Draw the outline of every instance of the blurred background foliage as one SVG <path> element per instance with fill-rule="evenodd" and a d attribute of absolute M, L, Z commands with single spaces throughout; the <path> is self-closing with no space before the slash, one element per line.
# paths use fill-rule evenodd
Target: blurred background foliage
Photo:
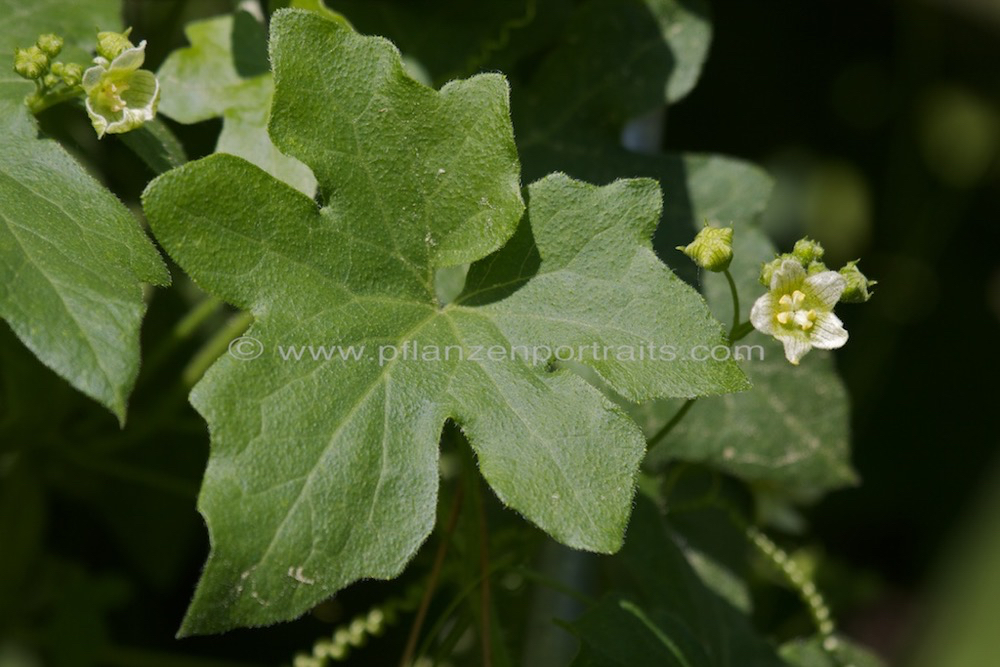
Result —
<path fill-rule="evenodd" d="M 773 0 L 764 3 L 712 0 L 713 42 L 701 79 L 691 94 L 652 121 L 666 149 L 725 153 L 763 164 L 778 181 L 764 224 L 780 247 L 807 233 L 826 245 L 831 266 L 861 257 L 863 270 L 880 281 L 876 297 L 864 308 L 843 309 L 852 342 L 835 356 L 852 398 L 853 458 L 863 484 L 833 493 L 807 510 L 810 542 L 796 557 L 813 568 L 846 633 L 896 664 L 917 667 L 994 667 L 1000 663 L 1000 433 L 1000 335 L 1000 0 Z M 207 450 L 205 429 L 176 386 L 176 370 L 198 350 L 197 341 L 175 342 L 171 330 L 196 296 L 183 285 L 153 299 L 143 343 L 147 356 L 125 431 L 30 358 L 6 331 L 0 336 L 0 362 L 31 382 L 0 387 L 0 420 L 5 438 L 35 453 L 30 459 L 0 455 L 0 625 L 7 628 L 0 644 L 0 667 L 119 665 L 134 667 L 281 664 L 345 617 L 400 589 L 374 582 L 355 586 L 299 623 L 177 643 L 172 638 L 208 547 L 194 501 Z M 151 174 L 118 142 L 98 142 L 78 111 L 56 108 L 42 116 L 42 128 L 77 149 L 104 181 L 133 207 Z M 184 45 L 183 27 L 188 21 L 233 10 L 227 0 L 126 0 L 125 21 L 137 39 L 150 38 L 147 63 L 154 70 L 173 49 Z M 764 628 L 800 623 L 793 594 L 756 592 L 755 623 Z M 193 159 L 211 151 L 222 123 L 214 120 L 191 126 L 172 125 Z M 373 647 L 362 664 L 391 664 Z M 204 325 L 205 334 L 225 324 L 222 314 Z M 412 572 L 429 563 L 430 554 L 421 553 Z"/>

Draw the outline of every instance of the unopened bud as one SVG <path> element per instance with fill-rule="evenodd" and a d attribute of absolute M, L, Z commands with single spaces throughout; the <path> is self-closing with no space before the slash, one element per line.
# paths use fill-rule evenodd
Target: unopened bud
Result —
<path fill-rule="evenodd" d="M 840 298 L 840 302 L 851 303 L 860 303 L 867 302 L 872 296 L 871 288 L 877 284 L 877 281 L 870 281 L 857 267 L 858 259 L 847 263 L 838 273 L 846 279 L 846 287 Z"/>
<path fill-rule="evenodd" d="M 46 73 L 49 67 L 49 57 L 37 46 L 30 47 L 16 50 L 14 60 L 14 69 L 17 74 L 27 79 L 38 79 Z"/>
<path fill-rule="evenodd" d="M 83 74 L 83 67 L 80 65 L 75 63 L 65 64 L 61 75 L 63 82 L 69 87 L 74 87 L 80 85 Z"/>
<path fill-rule="evenodd" d="M 38 39 L 36 43 L 40 50 L 52 58 L 56 57 L 61 51 L 64 43 L 63 39 L 57 35 L 53 34 L 42 34 Z"/>
<path fill-rule="evenodd" d="M 792 255 L 796 258 L 800 260 L 804 267 L 814 262 L 819 262 L 823 257 L 825 252 L 821 244 L 808 238 L 802 238 L 796 242 L 793 248 Z"/>
<path fill-rule="evenodd" d="M 677 249 L 683 252 L 700 267 L 715 272 L 725 271 L 730 265 L 733 255 L 732 243 L 734 231 L 731 227 L 720 228 L 712 227 L 704 227 L 698 233 L 693 241 L 687 246 L 678 246 Z"/>
<path fill-rule="evenodd" d="M 134 46 L 128 38 L 132 28 L 129 28 L 121 33 L 106 31 L 98 32 L 96 52 L 99 56 L 109 61 L 113 60 L 124 51 Z"/>

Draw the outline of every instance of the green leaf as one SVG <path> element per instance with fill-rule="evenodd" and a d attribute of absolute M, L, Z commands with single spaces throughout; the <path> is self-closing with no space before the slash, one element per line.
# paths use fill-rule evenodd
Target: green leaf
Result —
<path fill-rule="evenodd" d="M 698 400 L 662 443 L 651 450 L 646 463 L 654 469 L 676 459 L 705 462 L 747 480 L 769 483 L 789 492 L 813 494 L 857 481 L 849 460 L 849 402 L 845 388 L 836 371 L 831 354 L 818 352 L 793 369 L 785 360 L 780 343 L 755 332 L 737 344 L 736 352 L 747 357 L 741 364 L 753 384 L 753 390 L 741 394 Z M 757 279 L 761 263 L 774 257 L 776 251 L 763 233 L 754 224 L 737 224 L 734 239 L 734 260 L 730 269 L 740 293 L 741 321 L 747 320 L 754 300 L 765 291 Z M 732 300 L 725 277 L 707 273 L 702 276 L 704 290 L 715 315 L 721 319 L 732 320 Z M 649 436 L 659 430 L 681 406 L 679 402 L 659 402 L 637 408 L 633 414 Z"/>
<path fill-rule="evenodd" d="M 748 553 L 750 549 L 744 528 L 755 511 L 752 496 L 743 484 L 706 466 L 682 463 L 671 468 L 657 493 L 657 504 L 669 509 L 670 525 L 676 540 L 684 544 L 684 553 L 692 567 L 706 586 L 740 611 L 749 614 L 753 606 L 747 581 L 750 577 Z"/>
<path fill-rule="evenodd" d="M 350 25 L 344 17 L 338 12 L 331 10 L 323 0 L 292 0 L 289 2 L 273 2 L 271 8 L 272 13 L 278 9 L 284 7 L 289 7 L 295 9 L 302 9 L 314 12 L 328 19 L 342 22 L 346 25 Z"/>
<path fill-rule="evenodd" d="M 846 664 L 852 667 L 884 667 L 885 663 L 874 654 L 866 649 L 842 638 L 838 637 L 839 649 L 836 657 L 832 656 L 828 651 L 824 650 L 820 639 L 798 640 L 784 644 L 780 650 L 780 655 L 790 667 L 841 667 Z M 978 666 L 968 662 L 961 662 L 962 667 L 987 667 L 989 663 L 982 663 Z M 933 663 L 938 665 L 943 663 Z"/>
<path fill-rule="evenodd" d="M 772 186 L 770 178 L 759 168 L 739 160 L 713 155 L 638 153 L 623 148 L 621 139 L 628 121 L 663 105 L 665 89 L 680 88 L 678 72 L 687 72 L 685 81 L 693 82 L 707 51 L 710 31 L 697 4 L 684 3 L 690 10 L 665 11 L 675 3 L 663 4 L 655 15 L 637 2 L 597 1 L 585 4 L 565 34 L 544 59 L 531 78 L 514 90 L 514 122 L 526 178 L 536 178 L 553 171 L 563 171 L 576 178 L 602 184 L 623 177 L 651 177 L 663 184 L 665 205 L 654 243 L 663 258 L 691 283 L 697 278 L 696 268 L 673 248 L 690 243 L 692 225 L 702 225 L 704 219 L 728 221 L 751 221 L 765 208 Z M 688 65 L 678 70 L 673 59 Z M 623 58 L 631 65 L 623 68 Z"/>
<path fill-rule="evenodd" d="M 178 122 L 189 124 L 219 117 L 223 119 L 223 127 L 215 151 L 240 156 L 311 197 L 315 191 L 316 181 L 309 169 L 299 161 L 282 153 L 272 142 L 267 132 L 267 118 L 274 87 L 266 56 L 266 35 L 263 27 L 247 11 L 190 23 L 184 30 L 191 46 L 174 51 L 163 64 L 157 74 L 161 84 L 160 112 Z"/>
<path fill-rule="evenodd" d="M 518 105 L 515 126 L 526 130 L 522 145 L 613 133 L 616 140 L 619 129 L 632 118 L 681 98 L 693 87 L 707 53 L 711 31 L 702 2 L 682 3 L 675 0 L 591 0 L 580 7 L 561 39 L 532 76 L 523 103 Z"/>
<path fill-rule="evenodd" d="M 415 56 L 439 83 L 492 65 L 509 69 L 515 59 L 534 53 L 554 41 L 558 52 L 570 50 L 575 58 L 585 55 L 585 62 L 575 64 L 571 70 L 604 72 L 614 62 L 613 76 L 593 78 L 584 87 L 562 77 L 556 66 L 540 73 L 561 92 L 571 89 L 574 96 L 563 99 L 562 111 L 619 103 L 638 104 L 637 114 L 664 103 L 678 101 L 693 88 L 707 54 L 712 32 L 704 0 L 590 0 L 574 6 L 565 0 L 496 0 L 486 3 L 470 3 L 457 0 L 340 0 L 330 4 L 347 16 L 360 31 L 391 37 L 407 55 Z M 658 78 L 662 83 L 649 98 L 645 93 Z"/>
<path fill-rule="evenodd" d="M 655 256 L 648 244 L 660 216 L 661 198 L 658 184 L 648 180 L 620 181 L 600 189 L 557 174 L 532 185 L 530 213 L 521 232 L 500 252 L 472 266 L 460 304 L 476 304 L 506 296 L 501 302 L 485 307 L 508 339 L 552 346 L 565 345 L 586 352 L 573 360 L 585 363 L 630 401 L 641 401 L 657 396 L 692 396 L 747 389 L 747 385 L 730 364 L 706 364 L 689 358 L 688 351 L 711 340 L 714 345 L 725 345 L 720 325 L 710 317 L 701 300 Z M 676 360 L 644 363 L 617 350 L 638 350 L 651 343 L 656 347 L 666 343 L 677 349 Z M 603 353 L 611 347 L 615 354 Z"/>
<path fill-rule="evenodd" d="M 139 329 L 145 308 L 140 282 L 166 284 L 170 279 L 160 258 L 127 209 L 54 141 L 38 138 L 38 128 L 22 100 L 32 87 L 5 68 L 0 76 L 0 156 L 0 298 L 0 314 L 18 337 L 39 359 L 81 391 L 105 405 L 124 421 L 127 399 L 136 378 L 139 362 Z M 11 53 L 16 45 L 31 44 L 42 32 L 60 32 L 67 40 L 66 58 L 83 52 L 82 44 L 94 42 L 94 25 L 111 26 L 117 24 L 117 2 L 89 2 L 70 5 L 48 1 L 30 5 L 10 0 L 0 0 L 0 10 L 8 19 L 0 30 L 0 52 Z"/>
<path fill-rule="evenodd" d="M 238 157 L 214 155 L 157 178 L 147 191 L 143 202 L 155 232 L 170 254 L 204 289 L 255 315 L 248 334 L 261 343 L 265 354 L 250 362 L 227 356 L 214 365 L 192 393 L 192 403 L 208 420 L 214 443 L 199 506 L 209 525 L 213 548 L 182 633 L 208 632 L 293 618 L 355 579 L 395 577 L 432 529 L 436 500 L 438 439 L 447 418 L 459 423 L 475 451 L 483 474 L 501 500 L 568 545 L 607 553 L 619 547 L 632 500 L 635 472 L 645 447 L 640 433 L 626 416 L 577 375 L 516 359 L 488 357 L 484 350 L 607 338 L 628 343 L 648 334 L 712 344 L 723 338 L 698 296 L 655 261 L 648 238 L 660 210 L 655 183 L 637 180 L 598 189 L 558 175 L 530 187 L 531 210 L 516 242 L 538 239 L 533 278 L 507 299 L 483 303 L 485 294 L 502 293 L 486 262 L 474 266 L 475 283 L 491 289 L 443 308 L 435 299 L 435 269 L 482 259 L 512 237 L 523 211 L 505 80 L 493 73 L 450 83 L 438 93 L 406 77 L 397 51 L 384 40 L 359 36 L 343 25 L 302 11 L 282 11 L 272 21 L 271 56 L 277 83 L 269 130 L 277 146 L 310 166 L 318 178 L 323 207 Z M 728 391 L 745 385 L 733 364 L 700 364 L 680 374 L 667 363 L 638 362 L 630 376 L 622 367 L 591 361 L 621 392 L 639 395 L 651 381 L 656 391 L 672 395 Z M 360 358 L 282 360 L 279 345 L 366 345 Z M 446 361 L 403 359 L 400 350 L 417 345 L 453 355 Z M 631 316 L 623 314 L 657 289 L 658 300 Z M 378 359 L 379 345 L 394 345 L 395 359 Z M 617 331 L 607 317 L 621 313 Z"/>
<path fill-rule="evenodd" d="M 492 0 L 488 2 L 471 3 L 463 0 L 385 0 L 375 3 L 365 0 L 336 0 L 330 4 L 349 18 L 359 32 L 384 36 L 392 40 L 406 56 L 415 58 L 426 70 L 435 84 L 440 85 L 452 79 L 471 75 L 478 72 L 496 70 L 507 71 L 516 59 L 545 46 L 559 32 L 574 9 L 572 0 Z"/>
<path fill-rule="evenodd" d="M 712 33 L 708 3 L 704 0 L 644 0 L 645 4 L 655 16 L 663 38 L 670 48 L 672 67 L 665 91 L 666 100 L 670 103 L 677 102 L 688 94 L 696 84 L 708 54 Z"/>
<path fill-rule="evenodd" d="M 579 667 L 782 667 L 783 663 L 766 642 L 755 634 L 749 620 L 704 586 L 677 545 L 672 532 L 649 501 L 641 496 L 633 515 L 624 549 L 614 559 L 614 563 L 623 573 L 619 592 L 608 596 L 570 626 L 582 641 L 581 652 L 574 664 Z"/>
<path fill-rule="evenodd" d="M 170 129 L 162 120 L 155 118 L 143 123 L 140 127 L 120 135 L 120 140 L 134 153 L 143 160 L 154 173 L 159 174 L 181 165 L 187 161 L 187 157 L 183 147 L 179 140 Z"/>

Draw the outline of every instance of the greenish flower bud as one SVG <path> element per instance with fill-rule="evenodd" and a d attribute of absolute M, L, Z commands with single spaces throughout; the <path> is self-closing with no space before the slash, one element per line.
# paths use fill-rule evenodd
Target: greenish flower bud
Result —
<path fill-rule="evenodd" d="M 51 88 L 55 86 L 61 82 L 61 79 L 62 78 L 51 72 L 50 72 L 43 77 L 43 83 L 46 88 Z"/>
<path fill-rule="evenodd" d="M 61 51 L 64 43 L 63 39 L 57 35 L 53 34 L 42 34 L 38 39 L 36 43 L 40 50 L 52 58 L 56 57 Z"/>
<path fill-rule="evenodd" d="M 818 261 L 812 261 L 805 267 L 808 275 L 813 275 L 824 272 L 829 270 L 825 263 Z"/>
<path fill-rule="evenodd" d="M 74 63 L 67 64 L 63 66 L 62 79 L 66 86 L 73 87 L 80 85 L 84 71 L 81 65 Z"/>
<path fill-rule="evenodd" d="M 128 38 L 132 28 L 130 27 L 122 33 L 103 31 L 98 33 L 96 50 L 99 57 L 112 61 L 125 51 L 135 47 Z"/>
<path fill-rule="evenodd" d="M 14 64 L 14 68 L 15 72 L 24 78 L 33 80 L 39 78 L 45 74 L 49 67 L 49 57 L 37 46 L 33 46 L 25 49 L 17 49 L 15 53 Z"/>
<path fill-rule="evenodd" d="M 847 263 L 844 267 L 840 269 L 839 274 L 846 279 L 846 287 L 839 301 L 847 303 L 860 303 L 867 302 L 872 296 L 871 288 L 877 284 L 877 281 L 870 281 L 857 267 L 858 259 Z"/>
<path fill-rule="evenodd" d="M 822 246 L 817 242 L 807 238 L 802 238 L 796 242 L 793 248 L 792 254 L 795 258 L 800 260 L 804 267 L 810 265 L 811 263 L 820 261 L 823 257 L 825 252 Z"/>
<path fill-rule="evenodd" d="M 733 255 L 732 242 L 734 231 L 732 227 L 719 228 L 706 226 L 699 231 L 692 243 L 687 246 L 678 246 L 677 249 L 683 252 L 700 267 L 715 272 L 725 271 L 730 265 Z"/>
<path fill-rule="evenodd" d="M 774 271 L 781 267 L 782 262 L 791 256 L 786 254 L 777 257 L 769 262 L 763 263 L 761 267 L 759 278 L 760 283 L 766 287 L 770 287 L 772 276 L 773 278 Z"/>

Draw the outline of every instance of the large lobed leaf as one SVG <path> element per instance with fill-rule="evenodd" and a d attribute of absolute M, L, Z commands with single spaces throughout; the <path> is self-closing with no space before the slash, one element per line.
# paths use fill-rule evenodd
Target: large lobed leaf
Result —
<path fill-rule="evenodd" d="M 223 126 L 215 151 L 240 156 L 310 196 L 315 192 L 316 182 L 308 168 L 297 160 L 281 153 L 267 135 L 267 118 L 273 92 L 273 81 L 267 60 L 266 31 L 251 14 L 241 11 L 234 14 L 193 22 L 186 26 L 185 33 L 191 45 L 173 52 L 158 70 L 162 88 L 161 113 L 179 122 L 189 124 L 222 117 Z"/>
<path fill-rule="evenodd" d="M 705 221 L 735 227 L 736 258 L 732 269 L 740 291 L 743 321 L 763 288 L 756 280 L 761 262 L 772 259 L 776 251 L 756 225 L 769 199 L 772 181 L 761 169 L 737 159 L 709 155 L 630 152 L 620 145 L 626 121 L 663 103 L 663 87 L 680 89 L 678 75 L 684 71 L 693 82 L 708 45 L 708 29 L 698 22 L 705 12 L 694 3 L 648 2 L 654 13 L 640 12 L 637 2 L 585 2 L 515 100 L 515 125 L 526 173 L 537 176 L 558 169 L 576 177 L 601 183 L 622 177 L 653 177 L 663 184 L 665 202 L 655 244 L 664 259 L 677 266 L 678 274 L 702 286 L 716 317 L 730 323 L 733 314 L 728 284 L 722 275 L 696 272 L 694 265 L 673 247 L 687 243 Z M 743 478 L 811 495 L 855 481 L 849 461 L 849 408 L 846 393 L 828 353 L 815 353 L 799 368 L 789 368 L 777 344 L 756 333 L 739 343 L 764 346 L 765 360 L 751 359 L 740 363 L 755 387 L 751 391 L 699 401 L 647 460 L 655 467 L 673 460 L 703 461 Z M 682 407 L 680 401 L 659 401 L 629 410 L 652 436 Z"/>
<path fill-rule="evenodd" d="M 84 393 L 110 408 L 123 422 L 128 397 L 137 375 L 139 362 L 139 329 L 145 309 L 140 282 L 165 284 L 170 280 L 162 261 L 127 209 L 54 141 L 39 138 L 37 126 L 23 102 L 33 85 L 17 77 L 7 66 L 0 75 L 0 208 L 0 316 L 40 360 Z M 31 3 L 0 0 L 0 15 L 5 16 L 0 31 L 0 53 L 11 54 L 15 47 L 31 45 L 40 33 L 59 32 L 67 41 L 61 59 L 86 60 L 85 49 L 95 41 L 94 25 L 110 28 L 118 24 L 118 2 L 92 0 L 68 5 L 47 0 Z"/>
<path fill-rule="evenodd" d="M 629 511 L 644 439 L 632 421 L 578 376 L 520 359 L 473 356 L 477 348 L 596 343 L 721 344 L 723 334 L 699 296 L 656 260 L 648 240 L 660 212 L 659 190 L 653 181 L 623 181 L 600 189 L 556 174 L 530 187 L 530 211 L 508 246 L 487 258 L 514 235 L 524 210 L 504 79 L 492 74 L 456 81 L 435 92 L 405 76 L 397 50 L 384 40 L 359 36 L 344 25 L 303 11 L 281 11 L 272 21 L 271 52 L 276 87 L 269 130 L 277 148 L 309 165 L 319 181 L 320 205 L 238 157 L 215 155 L 168 173 L 151 184 L 143 200 L 154 231 L 172 257 L 205 289 L 255 314 L 250 332 L 265 352 L 252 362 L 226 356 L 212 367 L 191 397 L 211 427 L 212 452 L 199 505 L 211 532 L 212 552 L 181 632 L 207 632 L 292 618 L 355 579 L 396 576 L 432 528 L 436 500 L 438 439 L 447 418 L 458 422 L 476 452 L 482 472 L 500 499 L 570 546 L 604 552 L 617 550 Z M 584 359 L 624 395 L 688 396 L 744 389 L 746 381 L 734 364 L 638 361 L 631 365 Z M 446 307 L 435 301 L 435 269 L 473 261 L 467 293 Z M 282 360 L 278 345 L 367 345 L 361 359 Z M 450 361 L 377 360 L 378 345 L 452 349 Z"/>

